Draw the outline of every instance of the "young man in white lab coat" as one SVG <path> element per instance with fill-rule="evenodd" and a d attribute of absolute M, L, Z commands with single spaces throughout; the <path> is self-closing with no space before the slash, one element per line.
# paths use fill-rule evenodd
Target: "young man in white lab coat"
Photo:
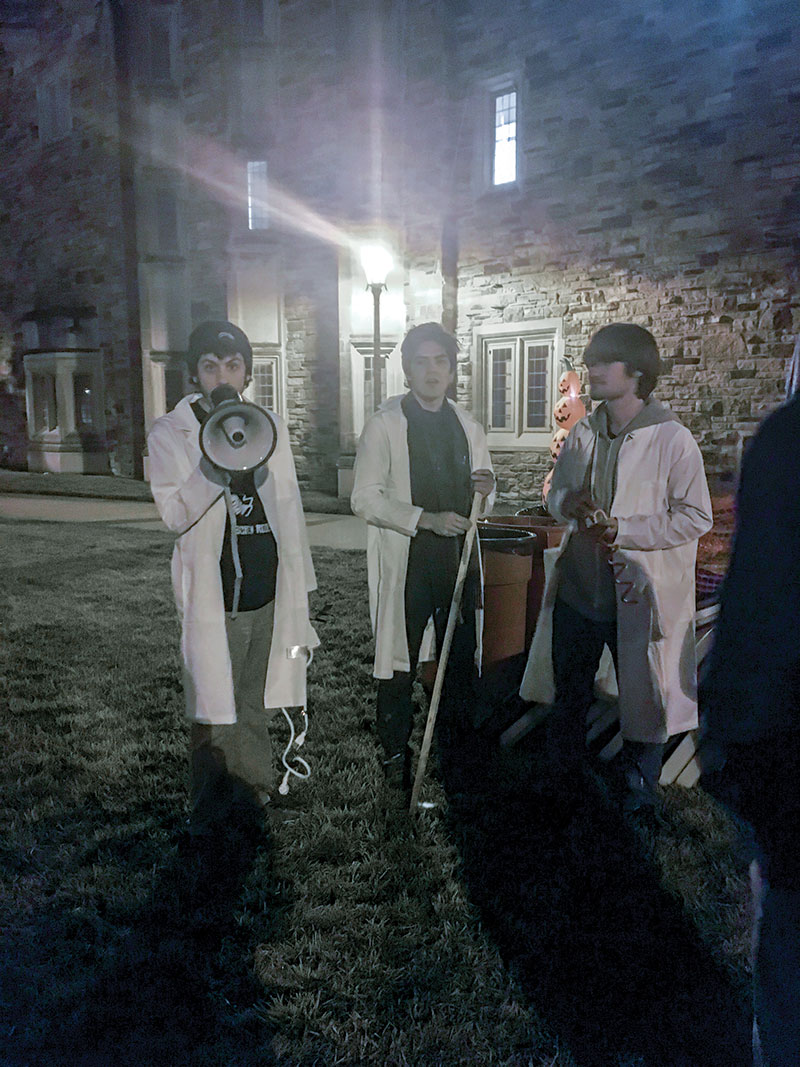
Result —
<path fill-rule="evenodd" d="M 252 349 L 244 332 L 227 321 L 212 321 L 197 326 L 190 338 L 186 359 L 196 391 L 155 422 L 148 437 L 150 485 L 163 521 L 177 536 L 172 562 L 173 589 L 182 623 L 181 643 L 187 715 L 191 721 L 191 835 L 203 837 L 223 827 L 230 815 L 233 796 L 244 793 L 259 805 L 275 804 L 275 771 L 268 722 L 278 708 L 306 706 L 306 651 L 318 644 L 308 613 L 308 593 L 316 587 L 287 427 L 278 415 L 270 413 L 277 430 L 276 446 L 267 463 L 246 474 L 233 474 L 212 464 L 200 449 L 200 427 L 213 406 L 210 394 L 222 384 L 242 394 L 252 375 Z M 235 565 L 231 528 L 232 517 L 236 524 L 236 547 L 241 567 Z M 236 570 L 241 569 L 241 584 L 236 597 Z"/>
<path fill-rule="evenodd" d="M 353 512 L 368 521 L 368 575 L 372 624 L 376 642 L 374 674 L 378 679 L 377 730 L 383 749 L 383 765 L 389 792 L 401 804 L 410 784 L 410 755 L 408 743 L 413 723 L 412 685 L 424 632 L 431 616 L 441 643 L 447 619 L 473 494 L 478 491 L 490 506 L 495 483 L 485 433 L 473 417 L 446 396 L 456 374 L 457 340 L 436 322 L 413 327 L 402 342 L 401 357 L 410 392 L 387 400 L 366 424 L 358 447 L 352 497 Z M 449 662 L 448 680 L 471 681 L 476 647 L 477 575 L 468 581 Z"/>
<path fill-rule="evenodd" d="M 688 429 L 669 411 L 650 397 L 661 368 L 657 345 L 650 332 L 635 324 L 612 324 L 596 332 L 584 353 L 592 399 L 601 403 L 569 433 L 555 467 L 547 505 L 552 515 L 569 526 L 546 590 L 521 691 L 523 699 L 556 704 L 550 734 L 561 739 L 560 752 L 565 767 L 574 766 L 585 748 L 586 715 L 593 700 L 593 682 L 606 644 L 616 661 L 621 731 L 628 765 L 624 806 L 628 811 L 655 804 L 664 744 L 671 735 L 697 727 L 696 664 L 694 647 L 695 569 L 698 538 L 712 526 L 711 504 L 700 450 Z"/>

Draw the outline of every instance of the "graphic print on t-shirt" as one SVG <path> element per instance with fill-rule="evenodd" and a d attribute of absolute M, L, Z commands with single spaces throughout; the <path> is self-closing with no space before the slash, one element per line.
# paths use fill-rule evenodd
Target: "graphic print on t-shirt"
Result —
<path fill-rule="evenodd" d="M 236 515 L 245 518 L 249 517 L 253 511 L 254 503 L 254 496 L 241 494 L 232 493 L 231 496 L 233 510 Z"/>

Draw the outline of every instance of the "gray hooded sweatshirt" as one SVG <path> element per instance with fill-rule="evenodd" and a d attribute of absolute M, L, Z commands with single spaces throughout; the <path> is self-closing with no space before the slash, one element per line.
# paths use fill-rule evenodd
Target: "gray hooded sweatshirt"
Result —
<path fill-rule="evenodd" d="M 616 616 L 616 595 L 609 554 L 603 546 L 583 528 L 578 528 L 572 535 L 559 562 L 558 598 L 586 617 L 595 621 L 612 621 Z M 610 434 L 607 407 L 605 402 L 599 404 L 587 420 L 595 435 L 594 449 L 585 487 L 598 507 L 610 515 L 616 490 L 617 464 L 620 448 L 628 433 L 644 427 L 671 421 L 678 421 L 677 416 L 649 397 L 635 417 L 616 435 Z"/>

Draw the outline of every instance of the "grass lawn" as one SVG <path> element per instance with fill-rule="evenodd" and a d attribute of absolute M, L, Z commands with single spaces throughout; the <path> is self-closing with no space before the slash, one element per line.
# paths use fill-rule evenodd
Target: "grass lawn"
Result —
<path fill-rule="evenodd" d="M 184 860 L 176 848 L 186 809 L 186 736 L 177 653 L 178 631 L 168 581 L 169 535 L 125 527 L 0 522 L 4 569 L 0 606 L 0 676 L 3 735 L 0 890 L 3 959 L 0 963 L 0 1061 L 9 1067 L 159 1065 L 487 1067 L 742 1067 L 749 1062 L 747 873 L 732 823 L 703 792 L 669 789 L 664 817 L 656 823 L 618 816 L 602 773 L 561 794 L 533 739 L 503 752 L 488 737 L 469 734 L 440 751 L 425 791 L 439 806 L 421 816 L 416 834 L 390 832 L 376 807 L 379 782 L 364 556 L 323 549 L 315 554 L 320 586 L 312 607 L 323 644 L 309 673 L 311 725 L 306 751 L 315 775 L 290 794 L 302 811 L 300 819 L 259 836 L 234 834 L 231 849 L 208 866 Z"/>

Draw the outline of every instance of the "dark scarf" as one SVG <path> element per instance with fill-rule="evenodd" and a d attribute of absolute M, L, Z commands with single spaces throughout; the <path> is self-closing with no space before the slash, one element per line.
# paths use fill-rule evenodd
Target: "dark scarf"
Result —
<path fill-rule="evenodd" d="M 414 504 L 430 512 L 454 511 L 465 516 L 469 516 L 471 503 L 471 469 L 468 440 L 455 411 L 445 398 L 438 412 L 430 412 L 422 408 L 414 396 L 410 392 L 400 403 L 407 422 L 407 436 L 410 469 L 411 499 Z"/>

